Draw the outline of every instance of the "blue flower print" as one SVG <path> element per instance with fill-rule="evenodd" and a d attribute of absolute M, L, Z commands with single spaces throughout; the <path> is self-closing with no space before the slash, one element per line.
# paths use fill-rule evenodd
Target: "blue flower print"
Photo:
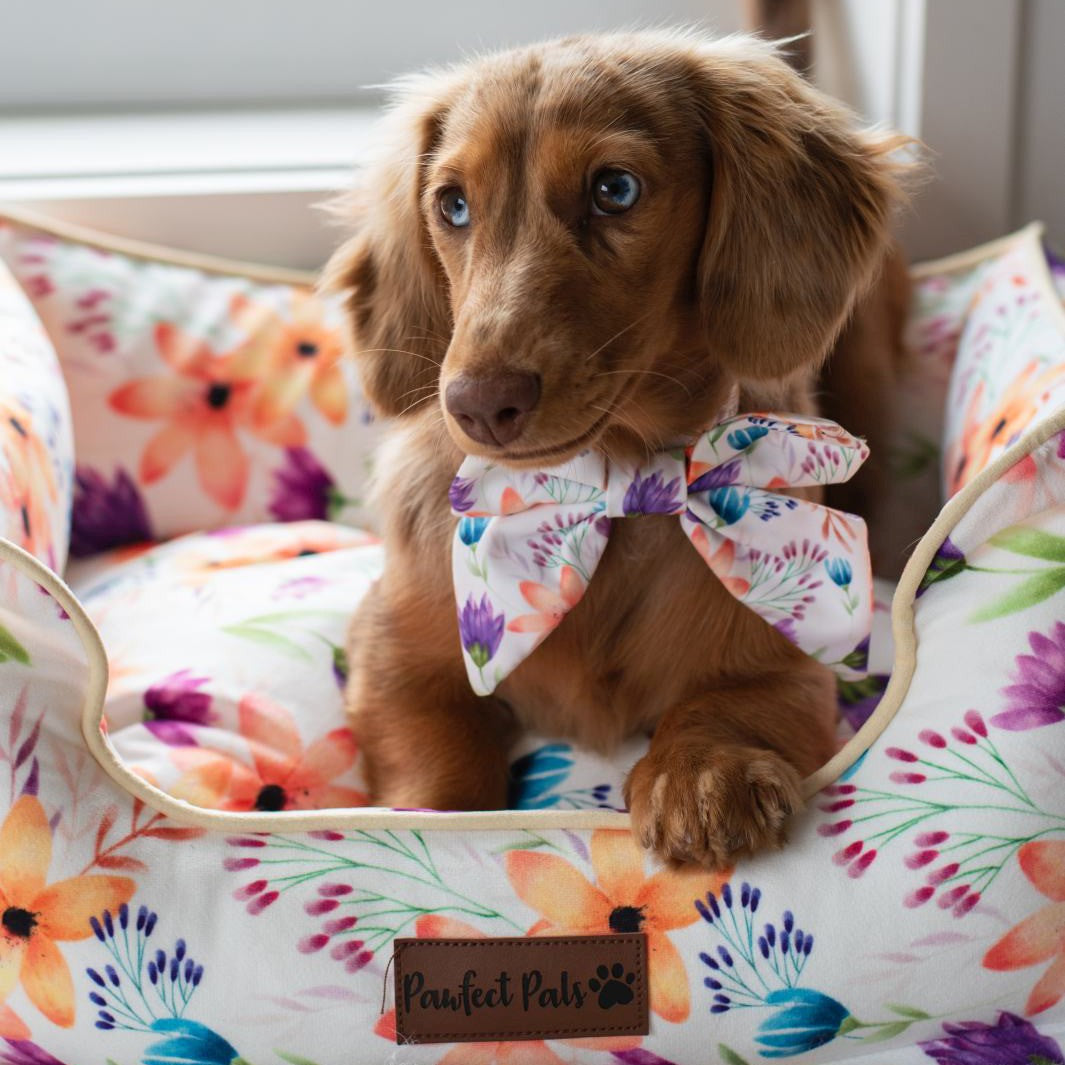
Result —
<path fill-rule="evenodd" d="M 467 546 L 472 546 L 480 541 L 489 523 L 489 519 L 485 517 L 467 517 L 460 520 L 458 524 L 458 532 L 461 542 Z"/>
<path fill-rule="evenodd" d="M 764 1001 L 767 1006 L 779 1008 L 759 1026 L 755 1040 L 763 1048 L 760 1052 L 763 1057 L 778 1058 L 802 1054 L 832 1041 L 849 1015 L 848 1009 L 836 1000 L 819 991 L 798 987 L 775 989 L 766 995 Z"/>

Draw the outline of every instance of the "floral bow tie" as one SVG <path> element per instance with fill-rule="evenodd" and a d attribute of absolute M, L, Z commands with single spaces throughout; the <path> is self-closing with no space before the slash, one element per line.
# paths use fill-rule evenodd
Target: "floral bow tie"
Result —
<path fill-rule="evenodd" d="M 802 649 L 846 678 L 860 677 L 864 669 L 872 614 L 872 581 L 864 521 L 834 509 L 779 494 L 778 489 L 846 482 L 868 457 L 867 445 L 834 423 L 802 416 L 749 414 L 730 418 L 702 434 L 691 447 L 661 453 L 637 467 L 616 463 L 595 452 L 585 452 L 566 463 L 540 472 L 508 469 L 471 456 L 464 461 L 449 491 L 453 513 L 460 517 L 453 548 L 453 571 L 462 646 L 470 682 L 477 694 L 490 694 L 579 603 L 608 542 L 612 519 L 647 514 L 677 514 L 689 540 L 728 591 Z"/>

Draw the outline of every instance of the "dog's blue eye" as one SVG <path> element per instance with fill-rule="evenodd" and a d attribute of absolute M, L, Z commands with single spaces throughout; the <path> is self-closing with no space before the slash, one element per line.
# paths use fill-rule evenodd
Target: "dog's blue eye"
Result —
<path fill-rule="evenodd" d="M 618 214 L 626 211 L 633 207 L 639 198 L 641 190 L 640 182 L 634 175 L 626 171 L 614 169 L 605 169 L 598 172 L 593 180 L 592 189 L 593 210 L 598 214 Z"/>
<path fill-rule="evenodd" d="M 442 192 L 439 197 L 439 203 L 441 212 L 446 221 L 455 228 L 462 228 L 468 226 L 470 221 L 470 213 L 469 206 L 462 190 L 457 187 L 450 187 Z"/>

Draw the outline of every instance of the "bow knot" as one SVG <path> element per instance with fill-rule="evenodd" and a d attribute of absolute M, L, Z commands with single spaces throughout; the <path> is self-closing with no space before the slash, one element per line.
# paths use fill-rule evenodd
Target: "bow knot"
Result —
<path fill-rule="evenodd" d="M 849 479 L 869 455 L 865 444 L 832 422 L 799 416 L 749 414 L 731 418 L 704 432 L 690 447 L 664 451 L 637 465 L 611 461 L 590 451 L 540 472 L 513 470 L 472 457 L 465 460 L 448 493 L 459 520 L 452 554 L 461 641 L 471 684 L 479 694 L 489 694 L 560 622 L 581 599 L 608 542 L 613 519 L 644 515 L 676 515 L 694 548 L 729 592 L 804 650 L 848 679 L 861 676 L 871 623 L 872 585 L 865 526 L 860 518 L 781 493 L 780 489 L 838 483 Z"/>

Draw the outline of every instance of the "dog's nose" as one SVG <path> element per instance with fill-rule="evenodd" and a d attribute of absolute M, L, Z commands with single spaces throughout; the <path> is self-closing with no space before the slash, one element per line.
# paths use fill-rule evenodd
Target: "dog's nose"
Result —
<path fill-rule="evenodd" d="M 479 443 L 490 445 L 505 445 L 516 439 L 521 433 L 528 416 L 538 403 L 541 391 L 541 379 L 537 373 L 512 371 L 488 376 L 475 376 L 463 375 L 448 384 L 445 393 L 445 406 L 466 434 Z"/>

